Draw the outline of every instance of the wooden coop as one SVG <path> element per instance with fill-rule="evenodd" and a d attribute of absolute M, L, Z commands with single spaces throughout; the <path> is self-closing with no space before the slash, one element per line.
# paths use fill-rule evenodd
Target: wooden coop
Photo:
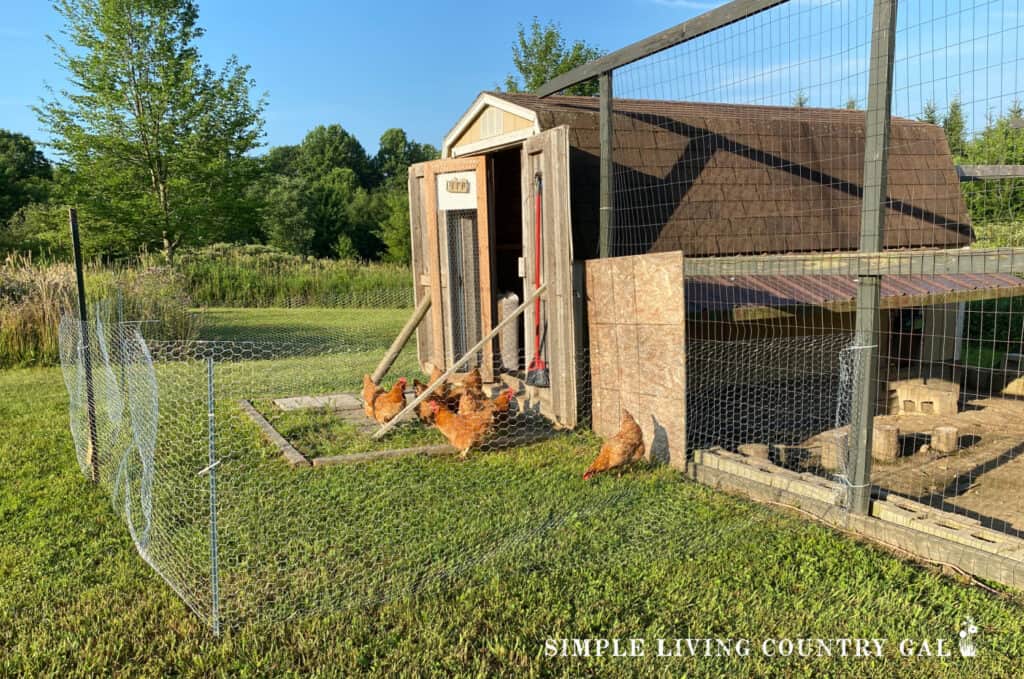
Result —
<path fill-rule="evenodd" d="M 419 307 L 431 302 L 416 331 L 420 367 L 446 369 L 484 338 L 491 337 L 459 370 L 479 367 L 486 382 L 522 385 L 528 401 L 555 424 L 571 428 L 588 416 L 598 434 L 613 433 L 622 407 L 641 408 L 653 455 L 674 458 L 685 453 L 686 338 L 750 337 L 791 327 L 794 334 L 853 327 L 856 281 L 844 276 L 725 276 L 700 273 L 700 257 L 845 251 L 858 249 L 861 212 L 860 184 L 864 166 L 864 113 L 856 111 L 615 99 L 613 116 L 616 207 L 611 249 L 621 263 L 583 264 L 599 255 L 599 98 L 482 92 L 444 139 L 442 159 L 410 167 L 409 188 L 415 296 Z M 959 178 L 941 127 L 894 117 L 892 124 L 888 188 L 892 201 L 885 229 L 886 249 L 964 247 L 974 238 L 959 186 Z M 927 337 L 958 335 L 964 301 L 1023 294 L 1021 280 L 1009 275 L 981 274 L 887 279 L 882 291 L 883 331 L 893 327 L 891 354 L 906 364 L 892 373 L 906 379 L 953 376 L 928 372 L 953 363 L 957 343 L 932 344 Z M 540 344 L 551 379 L 546 386 L 524 385 Z M 663 366 L 665 377 L 654 384 L 636 381 L 638 364 Z M 540 323 L 530 299 L 540 283 L 545 286 Z"/>

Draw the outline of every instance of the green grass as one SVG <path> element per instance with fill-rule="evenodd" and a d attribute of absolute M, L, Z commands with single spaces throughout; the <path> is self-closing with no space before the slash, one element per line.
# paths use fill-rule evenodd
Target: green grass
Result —
<path fill-rule="evenodd" d="M 0 506 L 0 675 L 352 676 L 359 675 L 709 676 L 1006 677 L 1018 675 L 1024 628 L 1020 594 L 993 596 L 804 520 L 713 491 L 662 467 L 584 483 L 579 476 L 597 448 L 593 436 L 569 433 L 538 444 L 474 455 L 469 462 L 424 457 L 330 469 L 288 470 L 233 403 L 242 388 L 260 399 L 300 387 L 317 394 L 357 387 L 355 375 L 381 353 L 367 348 L 341 357 L 309 355 L 217 364 L 218 424 L 224 462 L 217 471 L 223 616 L 244 621 L 217 639 L 140 557 L 104 490 L 87 483 L 78 470 L 67 425 L 67 400 L 57 368 L 0 372 L 0 477 L 6 480 Z M 974 660 L 779 658 L 550 658 L 542 656 L 544 640 L 561 637 L 862 637 L 954 639 L 959 623 L 969 614 L 982 628 Z M 194 570 L 194 601 L 205 609 L 207 478 L 194 476 L 205 462 L 203 400 L 182 397 L 204 387 L 203 365 L 186 362 L 160 366 L 164 381 L 179 385 L 178 398 L 162 402 L 163 413 L 190 435 L 157 455 L 161 484 L 154 510 L 190 552 L 176 561 Z M 219 318 L 220 333 L 256 327 L 261 317 L 244 311 Z M 343 450 L 349 435 L 324 423 L 319 450 Z M 403 374 L 415 366 L 408 350 L 397 367 Z"/>
<path fill-rule="evenodd" d="M 993 369 L 1002 368 L 1004 363 L 1004 358 L 1007 352 L 1004 350 L 982 345 L 965 343 L 963 349 L 963 364 L 981 368 Z"/>
<path fill-rule="evenodd" d="M 352 423 L 343 420 L 333 412 L 325 410 L 282 411 L 274 406 L 270 399 L 259 399 L 253 404 L 267 419 L 273 427 L 304 455 L 310 458 L 348 454 L 388 449 L 398 449 L 421 445 L 443 445 L 447 441 L 436 429 L 424 426 L 418 422 L 398 425 L 388 436 L 386 445 L 375 439 L 369 433 Z"/>

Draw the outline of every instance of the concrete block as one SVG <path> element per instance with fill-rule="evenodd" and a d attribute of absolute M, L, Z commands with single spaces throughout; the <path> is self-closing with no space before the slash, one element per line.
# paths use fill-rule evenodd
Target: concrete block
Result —
<path fill-rule="evenodd" d="M 929 445 L 930 449 L 935 450 L 941 453 L 952 453 L 959 449 L 959 431 L 957 427 L 945 425 L 946 426 L 938 426 L 933 430 Z"/>
<path fill-rule="evenodd" d="M 960 389 L 958 384 L 944 380 L 932 379 L 926 380 L 918 378 L 914 379 L 890 382 L 888 388 L 896 392 L 898 414 L 956 415 L 958 411 L 958 402 Z"/>
<path fill-rule="evenodd" d="M 895 460 L 899 457 L 900 451 L 899 429 L 894 424 L 874 424 L 872 451 L 872 460 L 879 462 L 890 462 Z"/>

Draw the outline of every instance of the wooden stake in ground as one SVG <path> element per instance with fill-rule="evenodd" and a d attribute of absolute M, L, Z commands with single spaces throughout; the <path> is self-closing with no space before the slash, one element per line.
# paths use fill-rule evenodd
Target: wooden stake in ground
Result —
<path fill-rule="evenodd" d="M 431 305 L 431 296 L 425 296 L 415 310 L 392 344 L 372 375 L 371 379 L 375 385 L 379 384 L 394 362 L 422 321 Z"/>
<path fill-rule="evenodd" d="M 373 436 L 376 440 L 380 438 L 412 412 L 437 389 L 447 381 L 450 377 L 488 342 L 492 341 L 499 331 L 519 316 L 532 304 L 534 300 L 546 291 L 548 286 L 548 282 L 543 282 L 517 307 L 515 311 L 500 322 L 475 345 L 468 350 L 463 356 L 452 364 L 438 379 L 434 381 L 391 420 L 383 425 Z"/>

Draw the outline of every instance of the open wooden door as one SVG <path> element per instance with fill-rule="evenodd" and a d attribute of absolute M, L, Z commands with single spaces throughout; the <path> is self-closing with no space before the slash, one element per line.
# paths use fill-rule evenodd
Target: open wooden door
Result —
<path fill-rule="evenodd" d="M 494 298 L 491 288 L 491 240 L 487 194 L 486 157 L 481 156 L 427 162 L 411 166 L 409 175 L 410 216 L 414 282 L 417 303 L 428 294 L 431 299 L 431 312 L 417 331 L 418 354 L 421 367 L 426 373 L 433 367 L 446 369 L 492 329 Z M 478 366 L 485 381 L 491 382 L 494 378 L 493 347 L 490 343 L 466 365 L 466 370 Z"/>
<path fill-rule="evenodd" d="M 536 217 L 537 180 L 539 175 L 541 190 L 541 234 L 540 241 L 541 279 L 548 282 L 549 287 L 541 306 L 541 323 L 537 325 L 533 306 L 526 311 L 526 365 L 530 365 L 536 352 L 537 338 L 535 329 L 539 327 L 550 378 L 550 389 L 536 389 L 540 401 L 542 412 L 562 426 L 575 427 L 578 421 L 577 382 L 577 320 L 573 284 L 573 248 L 570 200 L 569 151 L 568 126 L 559 126 L 524 140 L 522 155 L 523 239 L 525 291 L 534 290 L 534 276 L 537 250 Z"/>

